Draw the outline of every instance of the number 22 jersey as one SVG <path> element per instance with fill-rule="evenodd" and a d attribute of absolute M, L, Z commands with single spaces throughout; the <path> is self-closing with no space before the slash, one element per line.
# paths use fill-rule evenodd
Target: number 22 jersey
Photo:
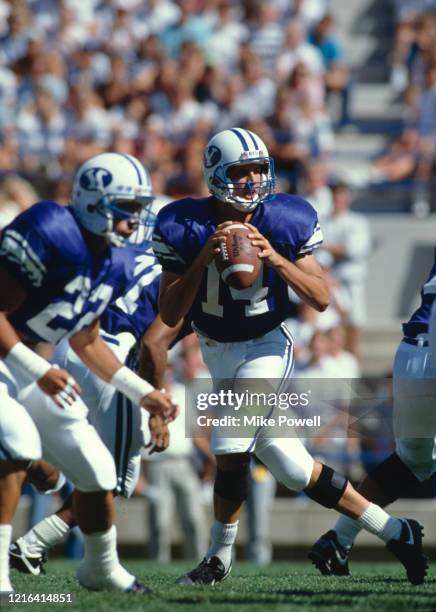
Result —
<path fill-rule="evenodd" d="M 62 338 L 71 336 L 100 317 L 111 301 L 124 294 L 128 279 L 129 256 L 123 248 L 108 247 L 100 256 L 92 256 L 70 207 L 64 207 L 50 201 L 43 201 L 34 205 L 14 219 L 2 232 L 0 240 L 0 266 L 6 269 L 27 293 L 27 300 L 8 316 L 14 327 L 32 341 L 45 341 L 57 344 Z"/>

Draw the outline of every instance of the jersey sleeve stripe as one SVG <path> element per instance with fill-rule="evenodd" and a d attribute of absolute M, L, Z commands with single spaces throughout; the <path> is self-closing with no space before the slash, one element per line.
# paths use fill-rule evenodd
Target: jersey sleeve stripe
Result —
<path fill-rule="evenodd" d="M 322 244 L 322 239 L 321 241 L 308 245 L 303 246 L 298 252 L 298 254 L 305 254 L 317 248 Z"/>
<path fill-rule="evenodd" d="M 24 237 L 20 234 L 12 229 L 8 229 L 4 233 L 0 251 L 6 258 L 19 264 L 21 269 L 32 281 L 35 286 L 41 286 L 44 275 L 48 272 L 45 266 L 41 261 L 36 253 Z"/>
<path fill-rule="evenodd" d="M 185 263 L 183 259 L 172 246 L 167 243 L 164 243 L 160 238 L 155 236 L 152 242 L 153 249 L 157 257 L 164 259 L 170 259 L 179 261 Z"/>

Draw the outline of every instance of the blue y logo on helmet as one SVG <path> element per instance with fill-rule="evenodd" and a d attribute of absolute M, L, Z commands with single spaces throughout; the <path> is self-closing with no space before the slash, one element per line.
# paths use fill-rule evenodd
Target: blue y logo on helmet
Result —
<path fill-rule="evenodd" d="M 221 151 L 217 146 L 211 145 L 205 150 L 204 155 L 204 165 L 206 168 L 210 168 L 216 165 L 220 160 L 222 156 Z"/>
<path fill-rule="evenodd" d="M 103 168 L 95 167 L 97 168 L 91 168 L 85 171 L 80 178 L 80 185 L 84 190 L 89 191 L 99 191 L 108 186 L 112 182 L 113 178 L 112 174 L 107 170 Z"/>

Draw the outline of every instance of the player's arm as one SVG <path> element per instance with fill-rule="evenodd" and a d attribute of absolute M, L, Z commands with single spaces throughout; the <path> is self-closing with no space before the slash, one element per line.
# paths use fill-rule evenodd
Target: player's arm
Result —
<path fill-rule="evenodd" d="M 28 378 L 35 380 L 43 392 L 50 396 L 61 407 L 72 404 L 80 392 L 80 388 L 68 372 L 59 368 L 55 368 L 45 359 L 37 354 L 23 343 L 8 319 L 8 315 L 20 307 L 28 298 L 28 293 L 18 281 L 4 268 L 0 266 L 0 287 L 7 287 L 7 291 L 0 292 L 0 356 L 9 368 L 21 370 Z"/>
<path fill-rule="evenodd" d="M 138 373 L 143 378 L 158 389 L 163 388 L 167 362 L 167 355 L 169 348 L 176 338 L 183 324 L 183 319 L 174 327 L 170 327 L 163 322 L 160 315 L 158 315 L 142 337 L 141 344 Z"/>
<path fill-rule="evenodd" d="M 178 412 L 177 407 L 172 404 L 170 397 L 167 393 L 159 391 L 121 363 L 99 335 L 100 321 L 96 320 L 91 325 L 86 327 L 69 339 L 70 345 L 84 363 L 99 377 L 115 386 L 117 390 L 124 394 L 135 404 L 139 405 L 153 414 L 160 414 L 167 420 L 172 420 L 176 417 Z"/>
<path fill-rule="evenodd" d="M 327 307 L 329 303 L 329 289 L 320 266 L 313 256 L 309 254 L 302 256 L 293 263 L 275 251 L 269 242 L 254 226 L 247 224 L 253 232 L 249 236 L 252 240 L 252 244 L 260 248 L 259 258 L 267 265 L 274 267 L 283 280 L 287 283 L 303 301 L 319 311 L 324 311 Z"/>
<path fill-rule="evenodd" d="M 164 271 L 161 278 L 159 300 L 159 311 L 163 322 L 168 326 L 173 327 L 177 326 L 180 322 L 188 313 L 193 303 L 201 283 L 204 271 L 212 260 L 220 251 L 220 243 L 229 232 L 224 226 L 233 222 L 225 222 L 217 227 L 217 231 L 209 237 L 207 241 L 192 264 L 182 276 L 168 271 Z"/>

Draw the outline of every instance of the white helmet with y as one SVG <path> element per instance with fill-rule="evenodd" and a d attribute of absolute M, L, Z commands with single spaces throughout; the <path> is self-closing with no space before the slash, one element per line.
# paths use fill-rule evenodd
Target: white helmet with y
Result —
<path fill-rule="evenodd" d="M 115 246 L 123 246 L 127 241 L 114 231 L 116 220 L 124 219 L 139 229 L 149 226 L 154 225 L 155 215 L 151 212 L 150 207 L 154 199 L 151 178 L 148 172 L 144 167 L 135 157 L 126 154 L 109 152 L 97 155 L 84 162 L 77 172 L 74 179 L 71 204 L 74 213 L 79 223 L 91 233 L 105 237 L 109 243 Z M 141 204 L 142 208 L 140 213 L 133 213 L 122 208 L 122 203 L 133 202 Z"/>
<path fill-rule="evenodd" d="M 244 212 L 250 212 L 259 204 L 274 194 L 275 184 L 274 164 L 263 141 L 255 134 L 248 130 L 240 128 L 231 128 L 220 132 L 213 137 L 208 143 L 205 150 L 203 160 L 203 171 L 210 193 L 220 201 L 229 203 L 238 210 Z M 260 164 L 261 180 L 257 182 L 240 182 L 232 181 L 228 172 L 229 168 L 236 166 L 242 166 L 249 164 Z M 241 196 L 241 187 L 244 187 L 244 194 Z"/>

